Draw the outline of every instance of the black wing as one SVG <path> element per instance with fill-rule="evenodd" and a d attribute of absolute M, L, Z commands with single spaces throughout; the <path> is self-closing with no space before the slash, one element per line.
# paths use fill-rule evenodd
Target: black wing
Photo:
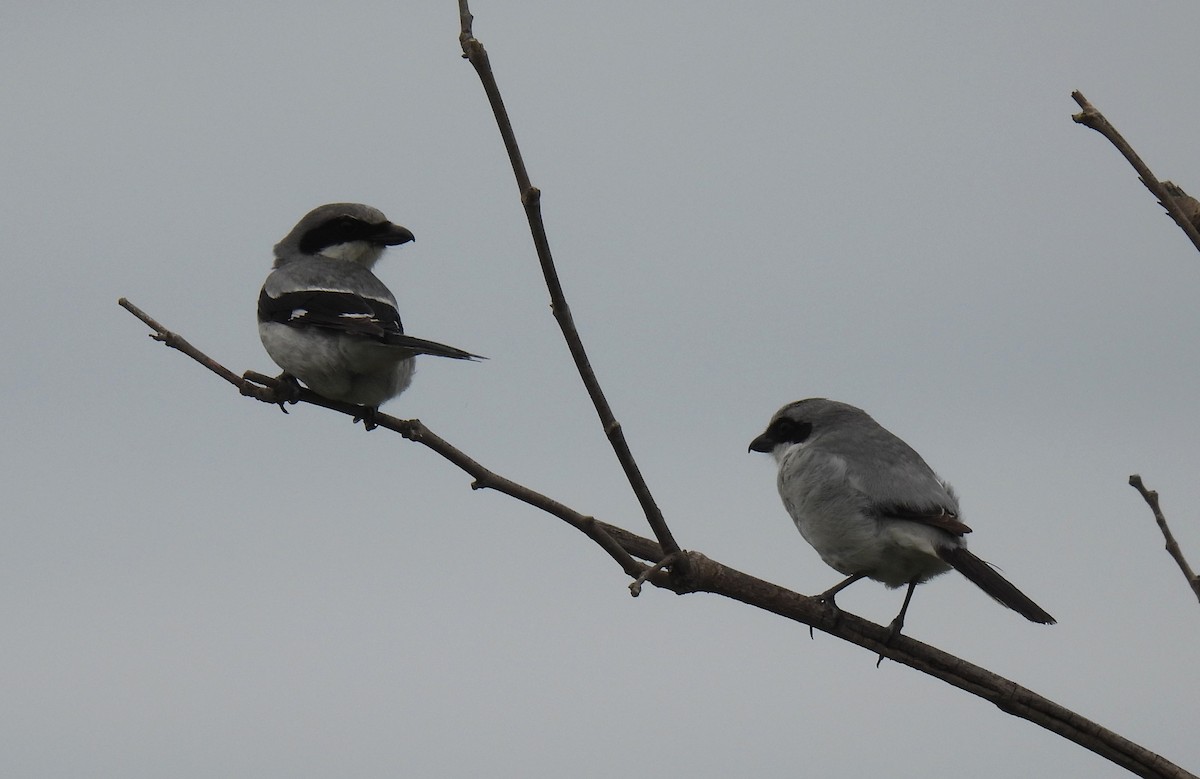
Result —
<path fill-rule="evenodd" d="M 314 327 L 375 340 L 382 344 L 417 353 L 456 359 L 482 359 L 478 355 L 440 343 L 405 335 L 398 312 L 390 303 L 346 292 L 307 290 L 285 293 L 277 297 L 270 296 L 265 289 L 260 294 L 258 305 L 258 320 L 279 323 L 296 327 Z"/>
<path fill-rule="evenodd" d="M 265 289 L 260 293 L 258 304 L 259 321 L 270 321 L 298 327 L 304 326 L 321 328 L 385 341 L 393 337 L 403 336 L 403 327 L 397 310 L 387 302 L 363 297 L 354 293 L 322 290 L 304 290 L 285 293 L 273 298 Z"/>

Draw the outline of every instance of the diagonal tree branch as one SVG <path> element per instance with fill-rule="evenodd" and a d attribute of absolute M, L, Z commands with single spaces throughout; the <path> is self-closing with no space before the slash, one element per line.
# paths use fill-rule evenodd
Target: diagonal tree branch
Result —
<path fill-rule="evenodd" d="M 668 556 L 657 542 L 580 513 L 548 497 L 494 473 L 431 431 L 418 420 L 404 420 L 378 413 L 373 422 L 436 452 L 475 479 L 471 487 L 493 489 L 565 521 L 602 547 L 639 584 L 645 581 L 678 594 L 705 592 L 725 597 L 822 631 L 934 677 L 996 705 L 1001 710 L 1052 731 L 1142 777 L 1150 779 L 1198 779 L 1158 755 L 1008 679 L 904 635 L 892 638 L 890 630 L 843 611 L 835 612 L 817 598 L 805 596 L 724 565 L 697 552 L 677 552 L 675 557 L 686 556 L 686 565 L 676 564 L 669 574 L 656 565 L 645 566 L 634 559 L 661 561 Z M 180 351 L 239 388 L 241 394 L 276 404 L 275 379 L 248 371 L 243 378 L 226 369 L 123 298 L 118 302 L 154 330 L 153 338 Z M 331 401 L 302 388 L 290 402 L 312 403 L 352 417 L 361 415 L 362 407 Z"/>
<path fill-rule="evenodd" d="M 240 388 L 243 383 L 243 379 L 206 356 L 179 335 L 169 331 L 139 308 L 122 296 L 118 301 L 119 305 L 134 315 L 154 331 L 150 337 L 184 353 L 228 382 Z"/>
<path fill-rule="evenodd" d="M 472 489 L 493 489 L 561 519 L 582 532 L 607 552 L 630 577 L 642 577 L 648 567 L 634 560 L 627 548 L 609 534 L 606 525 L 580 513 L 555 500 L 490 471 L 431 431 L 418 420 L 403 420 L 378 412 L 371 418 L 375 426 L 388 429 L 433 450 L 474 478 Z M 182 352 L 238 388 L 241 394 L 284 408 L 283 402 L 301 402 L 323 407 L 358 419 L 363 413 L 362 407 L 325 398 L 306 388 L 288 388 L 287 394 L 277 394 L 280 383 L 277 379 L 250 371 L 240 377 L 203 353 L 177 334 L 167 329 L 123 297 L 117 302 L 155 331 L 150 337 Z M 661 556 L 661 550 L 654 544 L 643 539 L 644 543 L 635 543 L 630 545 L 640 557 L 656 560 Z"/>
<path fill-rule="evenodd" d="M 1200 233 L 1186 211 L 1181 206 L 1178 195 L 1158 180 L 1130 145 L 1108 120 L 1078 91 L 1073 91 L 1071 96 L 1083 110 L 1079 113 L 1072 116 L 1074 121 L 1097 131 L 1109 140 L 1134 168 L 1142 182 L 1159 201 L 1196 247 L 1200 251 Z"/>
<path fill-rule="evenodd" d="M 1164 537 L 1166 550 L 1178 565 L 1195 595 L 1200 601 L 1200 578 L 1194 573 L 1183 554 L 1181 549 L 1169 527 L 1166 519 L 1161 510 L 1157 491 L 1147 489 L 1139 474 L 1134 474 L 1129 477 L 1129 484 L 1137 490 L 1151 509 L 1160 530 Z"/>
<path fill-rule="evenodd" d="M 473 18 L 466 0 L 458 0 L 461 32 L 460 39 L 464 58 L 469 60 L 479 76 L 492 109 L 512 166 L 543 274 L 551 299 L 552 312 L 562 332 L 581 378 L 593 403 L 607 437 L 653 532 L 666 556 L 672 556 L 677 562 L 673 569 L 680 571 L 687 563 L 686 556 L 676 554 L 681 551 L 636 462 L 590 363 L 574 321 L 556 270 L 540 209 L 541 191 L 532 185 L 485 49 L 472 33 Z"/>

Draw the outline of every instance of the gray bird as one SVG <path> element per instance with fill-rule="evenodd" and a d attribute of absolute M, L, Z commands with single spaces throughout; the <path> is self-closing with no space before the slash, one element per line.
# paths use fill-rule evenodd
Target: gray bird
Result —
<path fill-rule="evenodd" d="M 386 248 L 415 240 L 411 231 L 390 222 L 379 210 L 362 204 L 333 203 L 314 208 L 274 247 L 275 263 L 260 292 L 257 313 L 260 337 L 270 357 L 290 376 L 300 380 L 313 391 L 329 399 L 365 406 L 367 426 L 379 405 L 403 392 L 410 384 L 414 370 L 414 355 L 423 354 L 470 360 L 479 356 L 450 346 L 405 335 L 393 293 L 370 270 Z"/>
<path fill-rule="evenodd" d="M 848 577 L 818 597 L 836 610 L 835 595 L 863 577 L 879 581 L 891 588 L 907 585 L 903 606 L 891 625 L 891 638 L 899 635 L 915 586 L 953 567 L 994 599 L 1034 622 L 1053 624 L 1056 620 L 985 562 L 968 551 L 964 536 L 972 530 L 960 521 L 958 501 L 950 485 L 937 476 L 918 453 L 860 409 L 840 402 L 815 397 L 786 405 L 773 416 L 766 430 L 751 442 L 749 450 L 772 454 L 778 465 L 778 491 L 799 532 L 828 565 Z"/>

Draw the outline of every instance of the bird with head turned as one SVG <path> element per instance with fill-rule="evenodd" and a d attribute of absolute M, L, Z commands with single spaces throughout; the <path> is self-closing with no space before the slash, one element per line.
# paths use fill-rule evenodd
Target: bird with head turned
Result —
<path fill-rule="evenodd" d="M 415 367 L 414 358 L 422 354 L 461 360 L 478 359 L 478 355 L 439 343 L 409 336 L 404 331 L 394 294 L 371 270 L 387 248 L 415 240 L 411 231 L 388 220 L 380 210 L 358 203 L 331 203 L 312 210 L 274 247 L 275 263 L 260 292 L 257 313 L 260 337 L 269 355 L 286 373 L 323 397 L 365 407 L 364 418 L 369 419 L 381 404 L 403 392 L 410 385 Z"/>

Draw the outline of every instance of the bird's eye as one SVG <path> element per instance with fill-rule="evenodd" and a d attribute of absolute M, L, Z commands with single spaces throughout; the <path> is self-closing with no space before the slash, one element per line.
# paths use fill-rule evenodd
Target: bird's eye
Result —
<path fill-rule="evenodd" d="M 371 229 L 364 222 L 350 215 L 342 215 L 331 219 L 310 230 L 303 235 L 299 243 L 299 250 L 306 254 L 314 254 L 328 247 L 357 240 L 364 239 L 364 233 Z"/>

